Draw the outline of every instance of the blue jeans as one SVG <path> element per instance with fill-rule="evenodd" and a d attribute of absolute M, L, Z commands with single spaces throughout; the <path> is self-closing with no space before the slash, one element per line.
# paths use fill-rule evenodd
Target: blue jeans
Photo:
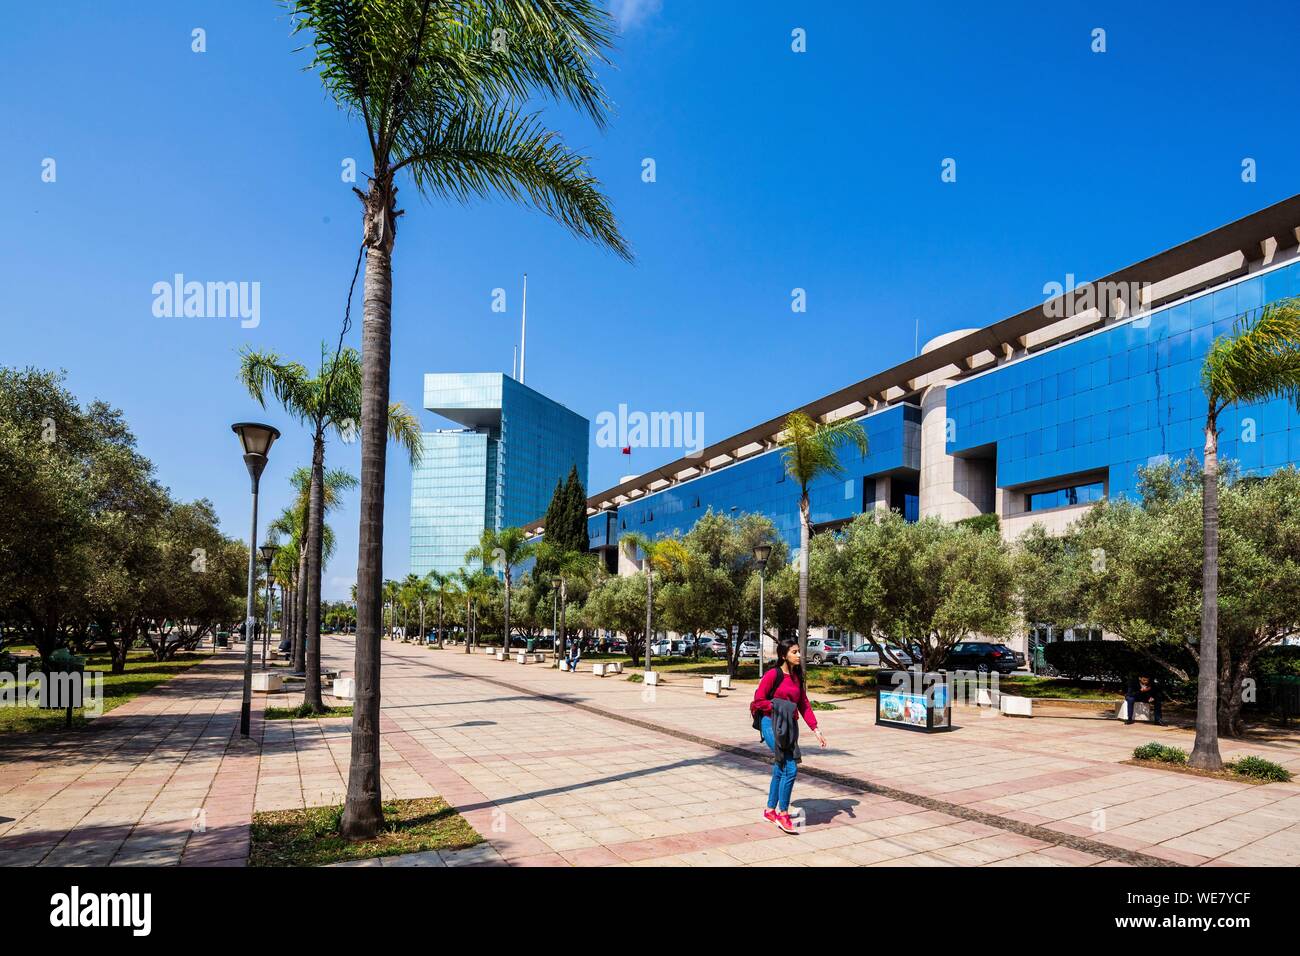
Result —
<path fill-rule="evenodd" d="M 793 787 L 798 767 L 795 761 L 792 757 L 783 764 L 775 763 L 773 765 L 767 805 L 769 809 L 777 809 L 781 812 L 788 812 Z M 775 741 L 771 716 L 763 716 L 761 723 L 761 732 L 764 741 L 775 754 Z"/>

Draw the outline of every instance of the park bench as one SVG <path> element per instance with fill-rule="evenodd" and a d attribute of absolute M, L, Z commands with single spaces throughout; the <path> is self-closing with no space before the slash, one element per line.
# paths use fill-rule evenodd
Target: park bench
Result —
<path fill-rule="evenodd" d="M 332 696 L 339 699 L 352 700 L 355 698 L 355 680 L 351 678 L 336 677 L 333 682 Z"/>
<path fill-rule="evenodd" d="M 724 689 L 721 679 L 717 676 L 703 677 L 703 690 L 706 696 L 711 695 L 721 699 Z"/>

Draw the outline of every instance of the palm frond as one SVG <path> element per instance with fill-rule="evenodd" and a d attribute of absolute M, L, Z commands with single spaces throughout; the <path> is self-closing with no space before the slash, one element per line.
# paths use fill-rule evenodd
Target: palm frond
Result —
<path fill-rule="evenodd" d="M 631 248 L 622 235 L 607 198 L 599 191 L 597 178 L 591 173 L 588 158 L 571 150 L 556 132 L 545 128 L 538 115 L 468 105 L 434 130 L 421 131 L 418 142 L 407 144 L 410 151 L 394 168 L 408 165 L 418 189 L 460 202 L 500 194 L 512 201 L 526 201 L 580 237 L 607 246 L 624 260 L 632 260 Z"/>
<path fill-rule="evenodd" d="M 1300 300 L 1294 298 L 1267 305 L 1258 315 L 1239 320 L 1233 334 L 1216 339 L 1209 350 L 1202 369 L 1202 385 L 1210 404 L 1212 415 L 1233 404 L 1262 402 L 1282 398 L 1292 402 L 1300 411 Z"/>
<path fill-rule="evenodd" d="M 783 462 L 787 473 L 804 489 L 818 477 L 823 475 L 836 476 L 845 474 L 845 470 L 838 453 L 845 448 L 856 448 L 861 455 L 869 453 L 867 436 L 860 422 L 853 419 L 843 419 L 830 423 L 818 423 L 803 412 L 793 412 L 787 418 L 781 441 Z"/>
<path fill-rule="evenodd" d="M 417 465 L 422 460 L 423 444 L 418 417 L 401 402 L 394 402 L 389 405 L 388 428 L 389 438 L 397 443 L 407 451 L 409 461 L 412 466 Z"/>

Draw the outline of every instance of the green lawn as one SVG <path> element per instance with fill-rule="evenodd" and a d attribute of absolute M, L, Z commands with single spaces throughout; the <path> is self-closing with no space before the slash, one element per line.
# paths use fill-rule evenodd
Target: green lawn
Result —
<path fill-rule="evenodd" d="M 199 663 L 209 655 L 204 652 L 181 653 L 170 661 L 156 662 L 148 650 L 130 651 L 124 673 L 110 674 L 111 658 L 105 654 L 90 654 L 86 661 L 87 671 L 103 671 L 103 708 L 106 713 Z M 0 707 L 0 734 L 35 734 L 65 731 L 65 710 L 47 710 L 25 706 Z M 73 710 L 72 730 L 84 728 L 94 720 L 85 716 L 82 707 Z M 38 666 L 34 658 L 28 662 L 29 670 Z M 27 684 L 36 684 L 33 677 Z"/>
<path fill-rule="evenodd" d="M 1123 697 L 1118 688 L 1093 681 L 1077 681 L 1023 674 L 1000 676 L 998 687 L 1001 692 L 1018 696 L 1093 701 L 1116 701 Z M 870 667 L 810 666 L 808 673 L 808 690 L 814 693 L 845 696 L 865 695 L 874 697 L 876 690 L 876 671 Z M 702 659 L 697 662 L 687 657 L 654 658 L 654 668 L 668 675 L 702 676 L 726 673 L 726 662 L 720 659 Z M 752 658 L 740 663 L 735 680 L 742 682 L 756 682 L 758 678 L 757 664 Z M 626 655 L 584 655 L 583 660 L 619 660 L 630 666 L 630 657 Z"/>
<path fill-rule="evenodd" d="M 332 718 L 339 717 L 351 717 L 353 713 L 352 705 L 326 707 L 326 713 L 312 713 L 308 711 L 305 704 L 295 707 L 268 707 L 264 712 L 264 720 L 307 719 Z"/>
<path fill-rule="evenodd" d="M 478 833 L 441 798 L 387 801 L 383 806 L 385 829 L 370 841 L 348 842 L 337 833 L 343 806 L 338 806 L 254 813 L 251 832 L 250 866 L 266 867 L 324 866 L 333 863 L 432 850 L 465 848 L 483 841 Z"/>

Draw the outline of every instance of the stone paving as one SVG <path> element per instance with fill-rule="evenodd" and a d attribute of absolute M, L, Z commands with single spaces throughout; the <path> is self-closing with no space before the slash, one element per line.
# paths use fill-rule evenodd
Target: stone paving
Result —
<path fill-rule="evenodd" d="M 466 851 L 417 854 L 350 865 L 811 865 L 1295 865 L 1300 862 L 1300 785 L 1257 786 L 1123 764 L 1136 744 L 1153 739 L 1190 748 L 1189 731 L 1093 720 L 1004 718 L 958 707 L 950 734 L 926 735 L 875 727 L 869 701 L 844 701 L 840 710 L 818 714 L 831 745 L 822 751 L 809 739 L 794 801 L 807 817 L 802 834 L 788 837 L 760 819 L 770 773 L 745 708 L 752 689 L 740 687 L 722 699 L 704 698 L 697 678 L 668 676 L 659 688 L 608 678 L 393 642 L 384 642 L 383 762 L 386 797 L 442 796 L 460 811 L 488 842 Z M 262 699 L 256 701 L 253 741 L 242 742 L 236 732 L 239 702 L 238 659 L 227 652 L 104 717 L 85 735 L 34 747 L 0 741 L 0 864 L 243 864 L 252 812 L 341 802 L 349 752 L 349 718 L 260 722 Z M 1300 771 L 1300 742 L 1293 738 L 1223 743 L 1225 758 L 1253 752 Z M 323 650 L 330 666 L 351 669 L 352 640 L 331 637 Z M 296 704 L 297 695 L 275 695 L 275 706 Z"/>

